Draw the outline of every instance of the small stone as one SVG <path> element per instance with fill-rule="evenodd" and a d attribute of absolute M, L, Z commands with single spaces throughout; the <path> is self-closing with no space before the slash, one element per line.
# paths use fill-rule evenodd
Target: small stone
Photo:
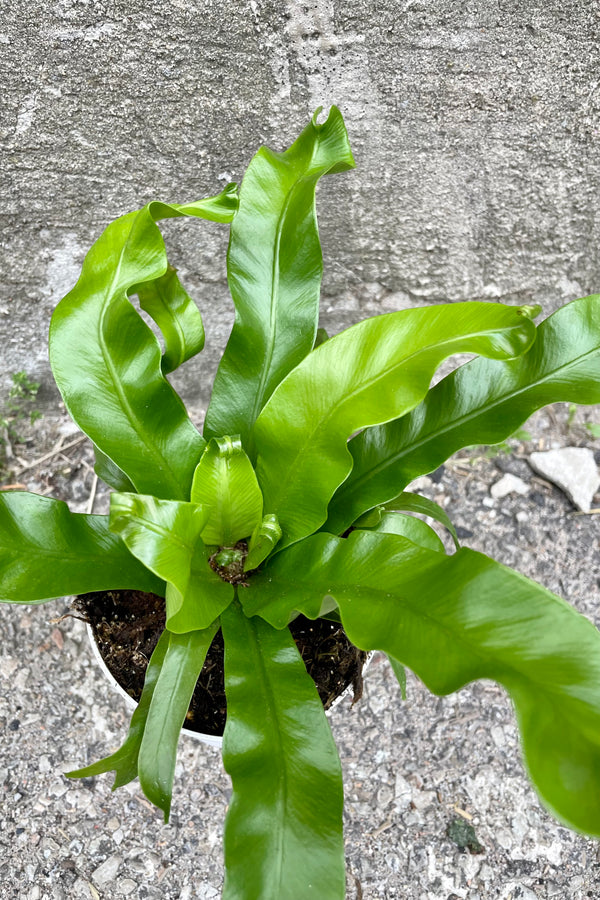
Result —
<path fill-rule="evenodd" d="M 414 790 L 412 794 L 412 802 L 415 808 L 420 811 L 429 807 L 437 800 L 437 793 L 434 791 L 424 791 Z"/>
<path fill-rule="evenodd" d="M 543 856 L 552 866 L 558 867 L 562 865 L 563 846 L 559 840 L 554 840 L 551 844 L 544 847 Z"/>
<path fill-rule="evenodd" d="M 36 864 L 29 864 L 25 866 L 25 872 L 29 881 L 33 882 L 35 879 L 38 867 Z"/>
<path fill-rule="evenodd" d="M 492 739 L 497 747 L 502 748 L 506 745 L 506 735 L 503 727 L 499 725 L 492 726 L 490 731 Z"/>
<path fill-rule="evenodd" d="M 118 853 L 111 856 L 97 868 L 92 872 L 92 878 L 96 885 L 101 886 L 113 881 L 122 864 L 122 858 Z"/>
<path fill-rule="evenodd" d="M 530 831 L 530 826 L 525 816 L 521 813 L 517 813 L 513 818 L 511 824 L 511 829 L 514 837 L 520 846 Z"/>
<path fill-rule="evenodd" d="M 410 804 L 412 793 L 411 787 L 404 777 L 400 773 L 396 773 L 395 784 L 395 795 L 396 807 L 401 810 L 407 808 Z"/>
<path fill-rule="evenodd" d="M 516 513 L 515 519 L 516 517 L 517 522 L 522 523 L 520 524 L 527 522 L 529 519 L 529 515 L 526 511 L 522 510 L 521 510 Z"/>
<path fill-rule="evenodd" d="M 394 798 L 394 792 L 392 788 L 388 785 L 382 785 L 377 792 L 377 803 L 379 809 L 383 809 L 389 805 Z"/>
<path fill-rule="evenodd" d="M 529 900 L 538 900 L 538 895 L 521 883 L 514 882 L 510 882 L 504 886 L 504 891 L 500 896 L 502 900 Z"/>
<path fill-rule="evenodd" d="M 18 660 L 10 656 L 4 656 L 0 661 L 0 674 L 7 678 L 11 678 L 10 677 L 18 666 Z"/>
<path fill-rule="evenodd" d="M 504 826 L 495 827 L 494 834 L 495 842 L 505 850 L 510 851 L 516 847 L 516 842 L 511 832 Z"/>
<path fill-rule="evenodd" d="M 594 495 L 600 486 L 600 474 L 594 458 L 593 452 L 587 448 L 576 448 L 569 447 L 545 452 L 535 452 L 530 455 L 529 462 L 532 468 L 541 475 L 556 484 L 572 501 L 576 507 L 585 512 L 590 510 Z"/>
<path fill-rule="evenodd" d="M 506 473 L 495 483 L 491 486 L 490 491 L 492 498 L 497 499 L 502 499 L 512 493 L 523 495 L 527 494 L 529 490 L 529 486 L 520 478 L 510 473 Z"/>
<path fill-rule="evenodd" d="M 127 878 L 123 878 L 118 881 L 116 885 L 116 891 L 117 895 L 127 896 L 131 894 L 138 886 L 134 880 Z"/>
<path fill-rule="evenodd" d="M 480 869 L 479 874 L 479 878 L 484 884 L 492 882 L 494 878 L 494 872 L 492 868 L 487 864 L 483 864 Z"/>

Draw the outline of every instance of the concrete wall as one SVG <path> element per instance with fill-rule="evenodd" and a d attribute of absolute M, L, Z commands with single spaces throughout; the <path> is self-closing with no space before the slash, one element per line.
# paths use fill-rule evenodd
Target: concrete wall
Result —
<path fill-rule="evenodd" d="M 75 281 L 86 249 L 110 219 L 155 198 L 182 203 L 216 191 L 230 179 L 237 179 L 262 141 L 278 149 L 288 146 L 317 106 L 338 103 L 345 115 L 358 167 L 356 172 L 330 178 L 319 190 L 320 226 L 326 261 L 323 320 L 333 331 L 363 316 L 413 303 L 473 299 L 542 302 L 547 313 L 575 296 L 600 290 L 599 211 L 600 5 L 590 0 L 468 0 L 462 4 L 446 0 L 169 0 L 136 3 L 123 0 L 62 0 L 52 5 L 35 0 L 17 0 L 4 5 L 0 33 L 2 200 L 0 211 L 0 341 L 3 377 L 22 368 L 49 381 L 45 343 L 50 310 Z M 209 337 L 202 368 L 192 366 L 183 389 L 192 400 L 203 401 L 232 317 L 225 281 L 226 229 L 201 223 L 174 222 L 165 229 L 173 261 L 203 308 Z"/>

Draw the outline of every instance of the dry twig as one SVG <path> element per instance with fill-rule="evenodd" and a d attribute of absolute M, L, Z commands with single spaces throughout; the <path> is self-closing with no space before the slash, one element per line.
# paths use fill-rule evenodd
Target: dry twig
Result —
<path fill-rule="evenodd" d="M 62 436 L 60 439 L 52 450 L 37 459 L 22 465 L 21 468 L 16 471 L 15 474 L 20 475 L 25 471 L 36 467 L 69 449 L 81 443 L 87 439 L 85 435 L 81 435 L 68 443 L 63 445 L 64 438 Z"/>
<path fill-rule="evenodd" d="M 86 510 L 86 514 L 91 514 L 93 511 L 94 502 L 96 497 L 97 488 L 98 480 L 98 475 L 94 472 L 91 490 Z"/>

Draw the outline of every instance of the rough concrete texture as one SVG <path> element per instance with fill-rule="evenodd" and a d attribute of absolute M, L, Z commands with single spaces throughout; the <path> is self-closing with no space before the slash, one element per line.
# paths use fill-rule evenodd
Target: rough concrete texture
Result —
<path fill-rule="evenodd" d="M 470 1 L 459 4 L 444 0 L 359 0 L 351 5 L 333 0 L 251 0 L 223 5 L 212 0 L 168 0 L 138 4 L 117 0 L 63 0 L 55 4 L 18 0 L 3 6 L 0 40 L 2 203 L 0 215 L 0 337 L 3 376 L 23 368 L 49 383 L 45 339 L 51 309 L 76 279 L 85 251 L 110 219 L 155 198 L 184 202 L 216 191 L 231 178 L 239 179 L 252 154 L 263 141 L 278 149 L 289 144 L 318 105 L 339 104 L 345 114 L 358 167 L 357 172 L 329 179 L 319 190 L 320 223 L 326 261 L 323 320 L 334 331 L 364 315 L 417 303 L 478 298 L 516 302 L 541 301 L 547 313 L 568 299 L 600 289 L 598 189 L 600 185 L 598 48 L 600 9 L 592 0 Z M 171 256 L 206 315 L 208 340 L 202 366 L 190 365 L 182 376 L 185 394 L 203 401 L 232 318 L 225 280 L 226 229 L 195 222 L 174 222 L 165 229 Z"/>
<path fill-rule="evenodd" d="M 61 773 L 93 761 L 119 746 L 129 721 L 124 701 L 109 692 L 93 660 L 81 621 L 51 622 L 67 608 L 67 600 L 39 607 L 0 606 L 0 900 L 110 900 L 127 897 L 145 900 L 219 900 L 222 883 L 221 839 L 230 786 L 217 751 L 182 738 L 176 773 L 171 823 L 165 826 L 134 783 L 112 794 L 110 775 L 69 782 Z M 514 716 L 506 694 L 490 682 L 476 683 L 445 699 L 432 696 L 410 673 L 405 703 L 386 660 L 379 655 L 368 670 L 364 698 L 352 708 L 347 700 L 331 719 L 344 770 L 348 900 L 596 900 L 600 895 L 600 845 L 563 827 L 541 807 L 522 767 Z M 481 449 L 472 449 L 413 486 L 446 508 L 464 544 L 488 553 L 565 597 L 600 626 L 599 516 L 574 514 L 565 494 L 533 474 L 527 461 L 531 453 L 567 445 L 589 446 L 600 460 L 600 441 L 591 441 L 582 420 L 598 423 L 598 409 L 578 411 L 578 419 L 567 428 L 567 407 L 536 415 L 527 444 L 512 442 L 493 460 Z M 71 424 L 46 418 L 36 425 L 31 446 L 16 446 L 13 475 L 33 490 L 68 499 L 72 510 L 86 509 L 92 483 L 92 447 L 77 441 Z M 472 824 L 483 853 L 462 852 L 447 836 L 448 825 L 461 818 Z M 529 490 L 494 500 L 489 489 L 503 472 L 521 479 Z M 102 490 L 96 497 L 94 511 L 105 511 L 107 498 Z"/>

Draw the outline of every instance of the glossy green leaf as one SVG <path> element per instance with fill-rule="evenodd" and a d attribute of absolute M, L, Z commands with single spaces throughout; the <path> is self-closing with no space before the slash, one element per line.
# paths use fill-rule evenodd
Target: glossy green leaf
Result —
<path fill-rule="evenodd" d="M 454 526 L 444 509 L 430 499 L 415 493 L 405 491 L 398 496 L 381 507 L 384 510 L 402 511 L 422 514 L 432 518 L 447 529 L 452 537 L 457 550 L 460 549 L 460 543 Z"/>
<path fill-rule="evenodd" d="M 418 545 L 439 552 L 446 552 L 443 543 L 435 531 L 423 521 L 412 516 L 397 512 L 381 509 L 378 521 L 369 526 L 368 530 L 378 533 L 382 533 L 402 535 Z M 365 527 L 357 524 L 357 527 Z"/>
<path fill-rule="evenodd" d="M 321 701 L 288 630 L 278 632 L 259 619 L 247 619 L 237 604 L 232 604 L 221 618 L 225 648 L 225 671 L 227 702 L 227 720 L 223 741 L 223 762 L 233 782 L 233 793 L 225 823 L 225 853 L 226 873 L 223 900 L 296 900 L 313 896 L 322 900 L 340 900 L 344 895 L 344 851 L 342 827 L 343 792 L 341 766 Z"/>
<path fill-rule="evenodd" d="M 594 835 L 600 835 L 600 635 L 593 625 L 559 598 L 542 587 L 480 553 L 464 548 L 450 556 L 426 550 L 399 536 L 355 531 L 346 540 L 319 533 L 274 557 L 240 594 L 247 614 L 259 613 L 280 628 L 286 624 L 291 608 L 315 618 L 324 597 L 335 597 L 346 633 L 352 642 L 363 650 L 380 649 L 414 671 L 435 694 L 447 694 L 476 679 L 487 678 L 501 682 L 513 699 L 522 736 L 525 760 L 534 783 L 550 810 L 572 827 Z"/>
<path fill-rule="evenodd" d="M 229 182 L 220 194 L 211 197 L 185 204 L 170 204 L 164 214 L 157 217 L 162 219 L 181 216 L 196 217 L 217 223 L 230 224 L 234 219 L 237 212 L 239 203 L 238 192 L 238 185 L 234 182 Z"/>
<path fill-rule="evenodd" d="M 346 442 L 352 431 L 393 419 L 409 411 L 425 396 L 433 373 L 442 360 L 457 352 L 473 352 L 500 358 L 512 357 L 527 350 L 535 336 L 535 326 L 529 317 L 530 309 L 474 302 L 399 311 L 364 321 L 329 339 L 304 359 L 276 390 L 258 418 L 253 432 L 258 453 L 257 474 L 264 496 L 265 512 L 277 514 L 283 533 L 280 549 L 316 530 L 326 519 L 329 500 L 351 470 L 352 460 Z"/>
<path fill-rule="evenodd" d="M 133 286 L 159 279 L 167 270 L 166 251 L 155 219 L 192 215 L 223 221 L 232 219 L 231 196 L 226 190 L 220 197 L 185 207 L 171 206 L 156 202 L 112 222 L 87 254 L 79 280 L 73 289 L 58 305 L 53 315 L 50 330 L 50 357 L 54 376 L 66 406 L 73 419 L 95 444 L 131 481 L 137 491 L 180 500 L 188 499 L 194 470 L 205 443 L 189 419 L 181 400 L 164 377 L 161 367 L 161 350 L 157 339 L 126 297 Z"/>
<path fill-rule="evenodd" d="M 536 410 L 552 402 L 566 401 L 588 404 L 600 402 L 600 294 L 572 301 L 538 325 L 536 341 L 524 356 L 507 362 L 479 359 L 469 362 L 441 381 L 429 392 L 423 402 L 404 418 L 366 431 L 351 440 L 348 445 L 353 459 L 352 473 L 332 498 L 325 530 L 340 534 L 363 512 L 396 496 L 416 477 L 434 470 L 459 449 L 475 444 L 494 444 L 507 438 Z"/>
<path fill-rule="evenodd" d="M 209 552 L 200 537 L 208 518 L 208 510 L 193 503 L 161 500 L 145 495 L 117 493 L 111 495 L 110 529 L 121 536 L 131 553 L 167 583 L 166 598 L 166 625 L 170 631 L 180 633 L 207 628 L 233 599 L 233 586 L 221 579 L 209 566 Z"/>
<path fill-rule="evenodd" d="M 146 797 L 163 811 L 165 823 L 169 819 L 178 740 L 198 678 L 202 669 L 209 647 L 218 629 L 219 624 L 215 623 L 209 627 L 184 634 L 169 634 L 169 640 L 164 659 L 152 695 L 138 757 L 138 772 L 140 783 Z"/>
<path fill-rule="evenodd" d="M 260 149 L 248 167 L 240 189 L 239 210 L 232 224 L 228 256 L 228 281 L 236 312 L 236 320 L 215 380 L 212 398 L 207 413 L 204 433 L 208 437 L 239 433 L 246 448 L 250 447 L 252 425 L 276 385 L 313 347 L 317 326 L 322 262 L 315 208 L 315 187 L 320 177 L 327 173 L 344 171 L 354 165 L 342 116 L 337 107 L 332 107 L 327 122 L 318 125 L 315 117 L 287 152 L 276 153 L 264 147 Z"/>
<path fill-rule="evenodd" d="M 385 510 L 383 506 L 377 506 L 362 514 L 353 524 L 351 529 L 371 529 L 378 525 L 381 521 L 382 515 Z M 342 536 L 347 536 L 347 534 L 343 534 Z M 325 528 L 320 530 L 325 530 Z"/>
<path fill-rule="evenodd" d="M 138 756 L 154 691 L 169 643 L 169 632 L 164 630 L 161 635 L 148 663 L 142 692 L 139 703 L 133 713 L 126 739 L 120 748 L 112 754 L 86 767 L 65 773 L 68 778 L 80 778 L 91 777 L 115 770 L 115 778 L 112 788 L 114 790 L 134 780 L 138 774 Z"/>
<path fill-rule="evenodd" d="M 129 478 L 114 464 L 112 460 L 103 453 L 98 447 L 94 446 L 95 461 L 94 470 L 97 475 L 107 485 L 118 491 L 135 492 L 135 489 Z"/>
<path fill-rule="evenodd" d="M 317 330 L 314 344 L 314 348 L 319 346 L 329 339 L 329 334 L 325 328 L 319 327 Z"/>
<path fill-rule="evenodd" d="M 178 739 L 188 710 L 192 695 L 207 653 L 218 627 L 216 623 L 206 629 L 181 635 L 164 630 L 149 661 L 140 702 L 134 711 L 126 740 L 116 752 L 84 768 L 66 773 L 67 777 L 78 778 L 94 776 L 115 770 L 114 790 L 139 776 L 141 786 L 147 798 L 164 812 L 165 823 L 169 818 Z"/>
<path fill-rule="evenodd" d="M 406 688 L 407 683 L 406 670 L 404 666 L 391 656 L 388 655 L 388 660 L 393 671 L 398 681 L 401 693 L 402 700 L 406 700 L 407 695 Z"/>
<path fill-rule="evenodd" d="M 253 533 L 249 544 L 248 553 L 245 561 L 244 570 L 249 571 L 258 567 L 268 556 L 277 544 L 281 537 L 281 529 L 278 522 L 277 517 L 268 513 L 256 527 Z"/>
<path fill-rule="evenodd" d="M 164 594 L 164 583 L 136 560 L 121 540 L 109 532 L 107 516 L 73 514 L 64 502 L 30 493 L 13 491 L 0 493 L 0 602 L 36 603 L 72 594 L 121 588 L 133 589 Z"/>
<path fill-rule="evenodd" d="M 165 341 L 165 350 L 162 357 L 161 366 L 163 373 L 167 374 L 201 351 L 204 345 L 205 334 L 200 312 L 181 284 L 174 268 L 170 265 L 165 274 L 153 280 L 142 283 L 129 290 L 129 294 L 136 293 L 142 309 L 149 314 L 160 329 Z"/>
<path fill-rule="evenodd" d="M 226 436 L 219 438 L 213 438 L 208 444 L 194 474 L 191 496 L 192 502 L 202 505 L 209 513 L 202 535 L 205 544 L 210 545 L 233 547 L 237 541 L 250 536 L 262 519 L 262 496 L 253 467 L 242 446 L 239 436 L 231 437 Z"/>

